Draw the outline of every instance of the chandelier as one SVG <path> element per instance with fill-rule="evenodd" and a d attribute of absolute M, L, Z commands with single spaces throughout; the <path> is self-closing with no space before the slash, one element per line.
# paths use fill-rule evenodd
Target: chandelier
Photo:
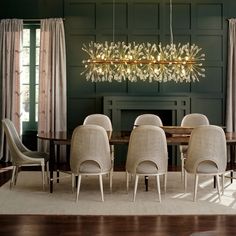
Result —
<path fill-rule="evenodd" d="M 182 82 L 190 82 L 199 81 L 199 77 L 205 77 L 205 70 L 201 61 L 205 60 L 205 54 L 199 52 L 203 50 L 195 44 L 191 45 L 188 43 L 183 45 L 179 44 L 177 45 L 173 43 L 172 20 L 172 1 L 170 0 L 170 25 L 171 43 L 164 46 L 160 43 L 159 44 L 143 43 L 138 44 L 134 42 L 126 44 L 125 42 L 114 42 L 114 3 L 113 6 L 113 42 L 105 42 L 103 43 L 91 42 L 87 45 L 89 46 L 83 45 L 82 49 L 88 54 L 89 58 L 83 62 L 85 69 L 81 74 L 85 74 L 86 79 L 93 82 L 106 81 L 111 82 L 114 80 L 120 82 L 128 80 L 132 82 L 135 82 L 139 80 L 153 82 L 151 81 L 165 82 L 169 81 Z"/>

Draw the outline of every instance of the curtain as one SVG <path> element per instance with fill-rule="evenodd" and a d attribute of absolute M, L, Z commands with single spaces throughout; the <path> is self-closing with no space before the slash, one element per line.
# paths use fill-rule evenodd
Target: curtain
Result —
<path fill-rule="evenodd" d="M 47 19 L 41 20 L 40 52 L 39 71 L 39 107 L 38 128 L 38 132 L 63 131 L 67 131 L 67 115 L 66 84 L 66 60 L 65 37 L 63 20 L 59 18 L 57 19 Z M 41 150 L 48 151 L 48 143 L 40 142 L 39 147 Z"/>
<path fill-rule="evenodd" d="M 226 114 L 226 130 L 229 132 L 235 132 L 236 130 L 236 19 L 229 19 L 229 23 L 228 42 L 228 58 L 227 79 L 227 95 Z"/>
<path fill-rule="evenodd" d="M 19 133 L 20 131 L 20 69 L 20 54 L 22 47 L 23 25 L 23 20 L 15 19 L 5 19 L 0 21 L 0 77 L 1 103 L 0 107 L 1 111 L 1 120 L 5 118 L 11 119 L 16 127 Z M 0 160 L 5 156 L 5 161 L 9 161 L 10 159 L 5 147 L 5 139 L 3 130 L 1 125 L 1 134 L 0 145 L 1 153 Z"/>

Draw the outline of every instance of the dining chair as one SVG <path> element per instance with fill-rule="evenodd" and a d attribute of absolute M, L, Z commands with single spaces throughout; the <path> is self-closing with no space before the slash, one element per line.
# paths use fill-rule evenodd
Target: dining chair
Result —
<path fill-rule="evenodd" d="M 19 168 L 23 166 L 41 166 L 42 175 L 42 179 L 43 191 L 45 188 L 45 164 L 46 166 L 47 177 L 48 179 L 48 175 L 49 165 L 48 167 L 49 156 L 47 153 L 35 151 L 32 151 L 25 147 L 22 142 L 19 136 L 13 123 L 10 119 L 3 119 L 2 122 L 3 128 L 6 135 L 7 142 L 12 160 L 13 169 L 10 184 L 10 188 L 17 184 L 16 183 L 18 175 Z"/>
<path fill-rule="evenodd" d="M 107 115 L 101 114 L 90 114 L 92 115 L 88 115 L 84 120 L 83 124 L 86 125 L 90 124 L 91 125 L 98 125 L 104 128 L 106 131 L 109 139 L 111 138 L 113 129 L 112 126 L 111 120 L 110 119 Z M 110 155 L 112 162 L 112 171 L 109 173 L 112 175 L 113 175 L 114 167 L 114 145 L 110 145 Z M 110 187 L 110 191 L 112 191 L 112 185 Z M 112 184 L 113 183 L 111 181 L 110 184 Z M 111 177 L 112 179 L 112 176 Z"/>
<path fill-rule="evenodd" d="M 99 176 L 100 189 L 101 193 L 101 198 L 103 202 L 104 200 L 102 175 L 109 174 L 111 183 L 112 179 L 112 175 L 110 173 L 112 170 L 112 164 L 110 156 L 110 152 L 109 141 L 107 134 L 104 128 L 100 126 L 96 125 L 80 125 L 73 131 L 71 143 L 70 158 L 70 164 L 72 175 L 72 189 L 75 185 L 75 177 L 78 176 L 77 186 L 76 203 L 78 200 L 81 182 L 81 178 L 83 175 L 88 176 L 95 175 Z"/>
<path fill-rule="evenodd" d="M 181 122 L 181 127 L 190 127 L 194 128 L 199 126 L 202 125 L 209 125 L 209 121 L 207 117 L 203 114 L 197 113 L 192 113 L 184 116 Z M 181 162 L 181 178 L 183 178 L 184 172 L 184 163 L 187 156 L 186 155 L 188 147 L 188 145 L 180 145 L 179 148 L 180 148 Z"/>
<path fill-rule="evenodd" d="M 141 125 L 150 125 L 159 126 L 157 127 L 163 126 L 162 119 L 161 121 L 160 117 L 154 114 L 143 114 L 136 117 L 136 118 L 134 122 L 134 128 Z"/>
<path fill-rule="evenodd" d="M 133 201 L 135 201 L 137 190 L 139 176 L 156 176 L 158 194 L 160 203 L 161 202 L 160 183 L 159 175 L 164 175 L 164 191 L 166 191 L 167 172 L 168 158 L 167 145 L 165 133 L 161 128 L 156 126 L 150 125 L 142 125 L 132 130 L 128 147 L 127 159 L 126 164 L 126 181 L 127 193 L 129 188 L 129 174 L 134 175 L 135 177 L 135 183 L 133 197 Z"/>
<path fill-rule="evenodd" d="M 136 119 L 135 119 L 133 128 L 135 128 L 141 125 L 150 125 L 159 126 L 157 127 L 163 126 L 163 125 L 162 121 L 158 115 L 146 113 L 147 114 L 142 114 L 136 117 Z M 145 181 L 146 191 L 148 191 L 148 176 L 146 176 L 144 177 Z M 132 175 L 131 176 L 132 178 Z"/>
<path fill-rule="evenodd" d="M 193 129 L 190 138 L 187 153 L 187 157 L 185 161 L 184 167 L 185 171 L 184 178 L 184 186 L 185 192 L 187 187 L 187 173 L 193 174 L 195 175 L 194 194 L 193 201 L 196 201 L 197 197 L 197 192 L 198 182 L 199 176 L 205 175 L 209 176 L 215 176 L 219 198 L 221 200 L 219 177 L 222 176 L 222 189 L 224 189 L 223 183 L 224 175 L 226 171 L 227 160 L 226 145 L 226 139 L 225 134 L 222 128 L 218 126 L 210 125 L 203 125 Z"/>

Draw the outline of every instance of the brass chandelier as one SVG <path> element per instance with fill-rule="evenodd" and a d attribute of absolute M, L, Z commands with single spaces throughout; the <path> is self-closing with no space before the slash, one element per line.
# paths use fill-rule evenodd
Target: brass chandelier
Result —
<path fill-rule="evenodd" d="M 114 80 L 120 82 L 128 80 L 135 83 L 137 80 L 153 82 L 151 81 L 165 82 L 169 81 L 182 82 L 190 82 L 199 81 L 199 77 L 205 77 L 205 70 L 201 61 L 205 60 L 205 54 L 200 54 L 201 49 L 196 44 L 191 45 L 188 43 L 183 45 L 179 44 L 177 45 L 173 43 L 172 20 L 172 1 L 170 0 L 170 25 L 171 43 L 164 46 L 160 43 L 159 44 L 143 43 L 139 44 L 134 42 L 126 44 L 125 42 L 114 42 L 114 23 L 115 5 L 113 0 L 113 42 L 110 43 L 106 42 L 102 43 L 90 42 L 88 46 L 84 45 L 82 49 L 88 54 L 89 59 L 83 61 L 86 69 L 80 74 L 85 74 L 86 79 L 93 82 L 106 81 L 112 82 Z"/>

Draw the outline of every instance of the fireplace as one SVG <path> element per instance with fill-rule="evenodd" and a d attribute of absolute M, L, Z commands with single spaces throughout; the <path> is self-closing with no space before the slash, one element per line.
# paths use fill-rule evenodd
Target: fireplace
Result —
<path fill-rule="evenodd" d="M 158 96 L 154 97 L 140 96 L 105 96 L 103 102 L 103 112 L 111 118 L 113 129 L 117 131 L 124 130 L 132 130 L 135 118 L 140 114 L 149 113 L 158 115 L 161 119 L 164 125 L 168 126 L 171 125 L 180 125 L 182 119 L 184 115 L 190 113 L 190 98 L 186 96 Z M 127 150 L 127 146 L 122 145 L 123 147 L 118 146 L 115 150 L 116 154 L 115 167 L 124 167 L 125 163 Z M 169 164 L 177 164 L 178 157 L 178 147 L 168 147 L 169 159 Z"/>
<path fill-rule="evenodd" d="M 131 96 L 105 96 L 103 102 L 103 112 L 110 117 L 113 125 L 113 130 L 131 130 L 134 121 L 137 116 L 141 114 L 148 113 L 159 115 L 162 120 L 163 125 L 179 125 L 184 115 L 188 114 L 190 111 L 190 101 L 189 97 L 181 96 L 159 96 L 153 97 Z"/>

